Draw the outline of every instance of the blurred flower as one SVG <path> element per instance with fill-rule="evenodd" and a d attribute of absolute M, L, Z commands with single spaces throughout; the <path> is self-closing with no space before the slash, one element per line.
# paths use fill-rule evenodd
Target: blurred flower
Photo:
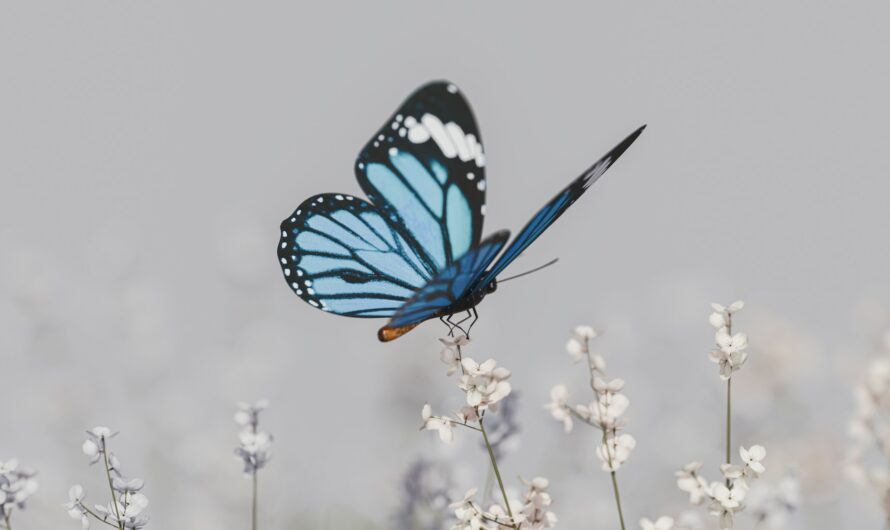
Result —
<path fill-rule="evenodd" d="M 239 409 L 235 416 L 235 422 L 244 427 L 238 434 L 239 444 L 234 453 L 241 459 L 244 465 L 243 473 L 247 476 L 253 475 L 271 459 L 271 448 L 273 440 L 272 435 L 267 432 L 259 430 L 259 413 L 269 407 L 269 400 L 262 400 L 252 405 L 242 402 L 237 405 Z"/>
<path fill-rule="evenodd" d="M 37 472 L 32 469 L 21 467 L 17 459 L 11 459 L 0 463 L 0 508 L 4 516 L 8 517 L 14 508 L 25 509 L 26 501 L 38 490 L 38 484 L 35 478 Z"/>
<path fill-rule="evenodd" d="M 95 512 L 105 521 L 110 523 L 115 526 L 119 526 L 122 524 L 125 529 L 137 530 L 147 525 L 149 519 L 143 513 L 149 502 L 146 496 L 140 493 L 126 493 L 121 495 L 115 505 L 110 505 L 106 506 L 100 505 L 95 505 Z"/>
<path fill-rule="evenodd" d="M 440 530 L 444 527 L 445 511 L 448 506 L 448 493 L 453 486 L 451 476 L 453 466 L 420 458 L 411 463 L 401 482 L 402 499 L 397 513 L 393 516 L 395 530 Z"/>
<path fill-rule="evenodd" d="M 518 446 L 519 440 L 520 426 L 516 418 L 519 396 L 517 392 L 512 392 L 508 397 L 503 399 L 498 405 L 497 415 L 486 416 L 486 428 L 490 444 L 496 458 L 500 460 L 509 451 Z"/>
<path fill-rule="evenodd" d="M 573 428 L 572 412 L 567 403 L 568 395 L 568 391 L 566 385 L 558 384 L 551 389 L 550 395 L 551 401 L 544 405 L 546 409 L 550 410 L 552 417 L 558 421 L 562 421 L 565 433 L 570 433 Z"/>
<path fill-rule="evenodd" d="M 647 518 L 642 518 L 640 521 L 641 530 L 672 530 L 674 527 L 674 518 L 663 516 L 654 521 L 654 522 Z"/>
<path fill-rule="evenodd" d="M 758 522 L 777 530 L 786 528 L 789 516 L 799 508 L 801 504 L 800 482 L 794 475 L 787 475 L 775 484 L 759 484 L 751 489 L 746 498 L 746 505 Z"/>
<path fill-rule="evenodd" d="M 255 430 L 258 424 L 259 418 L 259 413 L 269 407 L 269 401 L 264 399 L 252 404 L 241 402 L 237 404 L 238 410 L 235 414 L 234 418 L 237 424 L 243 426 L 252 428 Z"/>

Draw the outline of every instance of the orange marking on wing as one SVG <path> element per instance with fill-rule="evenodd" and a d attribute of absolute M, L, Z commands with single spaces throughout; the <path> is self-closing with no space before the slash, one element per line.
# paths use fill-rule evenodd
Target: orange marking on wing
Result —
<path fill-rule="evenodd" d="M 378 332 L 378 337 L 381 342 L 388 342 L 396 339 L 407 333 L 419 325 L 420 324 L 411 324 L 404 326 L 391 328 L 384 326 Z"/>

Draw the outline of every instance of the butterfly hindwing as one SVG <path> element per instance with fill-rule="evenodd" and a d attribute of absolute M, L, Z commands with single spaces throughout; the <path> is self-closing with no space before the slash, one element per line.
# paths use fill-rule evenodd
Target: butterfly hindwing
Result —
<path fill-rule="evenodd" d="M 589 188 L 624 152 L 637 138 L 641 134 L 645 126 L 636 130 L 584 172 L 539 210 L 518 234 L 488 273 L 484 277 L 480 283 L 485 285 L 493 281 L 505 269 Z"/>
<path fill-rule="evenodd" d="M 379 336 L 381 340 L 391 340 L 399 335 L 389 333 L 405 328 L 409 329 L 419 323 L 439 315 L 445 310 L 450 308 L 468 294 L 473 287 L 479 285 L 479 278 L 483 276 L 486 270 L 509 239 L 509 231 L 503 230 L 491 235 L 456 261 L 435 276 L 401 307 L 396 312 L 388 324 L 380 330 Z"/>
<path fill-rule="evenodd" d="M 394 224 L 399 225 L 415 245 L 428 269 L 435 271 L 441 270 L 478 244 L 481 238 L 485 199 L 485 160 L 479 131 L 468 103 L 454 84 L 446 82 L 433 82 L 422 87 L 411 95 L 360 152 L 355 167 L 357 179 L 370 200 Z"/>
<path fill-rule="evenodd" d="M 375 206 L 361 199 L 343 194 L 322 194 L 307 199 L 281 225 L 281 237 L 278 249 L 279 261 L 286 280 L 294 292 L 310 305 L 337 314 L 356 317 L 389 317 L 420 288 L 426 284 L 432 276 L 422 258 L 397 228 L 393 226 Z"/>

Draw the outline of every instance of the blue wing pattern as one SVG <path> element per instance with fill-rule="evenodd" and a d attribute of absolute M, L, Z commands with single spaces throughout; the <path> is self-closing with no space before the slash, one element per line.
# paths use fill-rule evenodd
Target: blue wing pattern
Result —
<path fill-rule="evenodd" d="M 509 237 L 509 231 L 504 230 L 494 233 L 434 277 L 397 311 L 387 325 L 380 329 L 378 336 L 382 342 L 395 339 L 425 320 L 441 315 L 446 309 L 453 311 L 454 305 L 462 300 L 474 286 L 479 285 L 478 281 L 506 243 Z"/>
<path fill-rule="evenodd" d="M 343 194 L 322 194 L 307 199 L 282 223 L 278 255 L 285 279 L 293 291 L 305 301 L 313 306 L 336 314 L 355 317 L 389 317 L 432 277 L 432 272 L 411 245 L 375 206 L 358 198 Z"/>
<path fill-rule="evenodd" d="M 645 128 L 645 125 L 635 131 L 589 168 L 539 210 L 513 240 L 507 249 L 481 281 L 479 285 L 486 285 L 492 282 L 505 269 L 589 188 L 592 184 L 597 181 L 637 138 Z"/>
<path fill-rule="evenodd" d="M 428 268 L 439 272 L 480 242 L 485 200 L 485 160 L 479 131 L 468 103 L 454 84 L 442 81 L 427 84 L 411 95 L 362 150 L 357 158 L 355 169 L 357 179 L 370 200 L 394 225 L 399 225 L 418 251 Z"/>

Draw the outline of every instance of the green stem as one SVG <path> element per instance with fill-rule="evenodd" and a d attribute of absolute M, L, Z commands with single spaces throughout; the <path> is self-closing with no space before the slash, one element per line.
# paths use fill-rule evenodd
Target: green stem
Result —
<path fill-rule="evenodd" d="M 483 437 L 491 462 L 503 499 L 505 506 L 511 521 L 513 521 L 513 515 L 511 510 L 506 492 L 493 450 L 484 427 L 482 418 L 480 416 L 479 421 L 479 427 Z"/>
<path fill-rule="evenodd" d="M 620 498 L 620 495 L 617 480 L 616 472 L 612 470 L 611 475 L 611 479 L 620 523 L 621 530 L 626 530 Z"/>
<path fill-rule="evenodd" d="M 102 447 L 102 451 L 107 479 L 111 495 L 112 504 L 118 524 L 116 525 L 120 530 L 124 530 L 124 526 L 120 516 L 117 499 L 115 494 L 110 470 L 107 447 L 107 442 L 104 437 L 101 439 Z"/>
<path fill-rule="evenodd" d="M 10 518 L 10 513 L 4 510 L 4 512 L 5 530 L 12 530 L 12 528 Z"/>
<path fill-rule="evenodd" d="M 96 520 L 114 528 L 118 528 L 120 527 L 109 522 L 85 506 L 85 505 L 81 504 L 80 507 L 88 514 L 95 518 Z"/>
<path fill-rule="evenodd" d="M 726 396 L 726 428 L 725 455 L 726 464 L 731 464 L 731 414 L 732 410 L 731 403 L 731 377 L 727 379 Z M 731 481 L 727 478 L 726 483 L 728 488 Z"/>
<path fill-rule="evenodd" d="M 729 464 L 731 463 L 731 391 L 731 378 L 727 380 L 727 390 L 726 413 L 726 463 Z"/>
<path fill-rule="evenodd" d="M 258 500 L 257 491 L 258 479 L 256 470 L 254 470 L 252 480 L 252 530 L 257 530 L 257 498 Z"/>

